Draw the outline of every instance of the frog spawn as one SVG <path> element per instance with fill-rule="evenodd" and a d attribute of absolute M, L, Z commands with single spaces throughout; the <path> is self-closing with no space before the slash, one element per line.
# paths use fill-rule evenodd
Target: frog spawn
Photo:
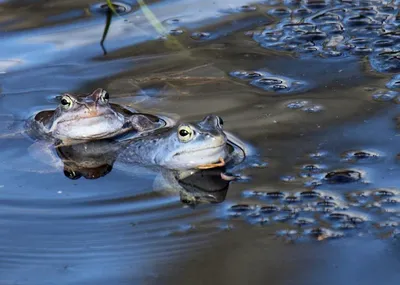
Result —
<path fill-rule="evenodd" d="M 243 193 L 245 197 L 258 203 L 232 205 L 226 209 L 228 217 L 233 220 L 242 220 L 254 225 L 268 226 L 273 224 L 284 229 L 276 231 L 277 236 L 298 240 L 316 239 L 322 240 L 350 236 L 357 236 L 371 233 L 379 236 L 383 234 L 392 237 L 399 231 L 400 215 L 392 215 L 400 210 L 400 191 L 395 189 L 376 189 L 362 192 L 350 192 L 344 198 L 332 195 L 324 190 L 314 190 L 291 193 L 287 192 L 279 192 L 278 198 L 275 192 L 252 191 L 248 190 Z"/>
<path fill-rule="evenodd" d="M 350 56 L 369 56 L 370 65 L 378 72 L 400 72 L 400 52 L 399 31 L 400 13 L 397 3 L 384 3 L 380 1 L 296 1 L 275 1 L 280 7 L 271 8 L 268 13 L 276 18 L 278 22 L 273 26 L 268 26 L 263 32 L 253 33 L 253 39 L 263 47 L 269 49 L 295 52 L 304 56 L 331 58 L 338 58 Z"/>
<path fill-rule="evenodd" d="M 283 94 L 291 93 L 295 93 L 302 92 L 308 89 L 310 85 L 305 82 L 306 81 L 296 80 L 287 77 L 274 75 L 270 73 L 263 71 L 234 71 L 229 74 L 235 78 L 240 79 L 246 82 L 250 85 L 258 88 L 268 92 L 279 93 L 285 93 Z"/>
<path fill-rule="evenodd" d="M 324 164 L 314 164 L 310 163 L 298 167 L 298 175 L 288 175 L 282 177 L 293 177 L 293 179 L 281 179 L 282 183 L 298 185 L 298 180 L 305 179 L 305 187 L 310 180 L 316 183 L 307 190 L 288 191 L 262 190 L 247 190 L 242 193 L 244 198 L 252 203 L 247 204 L 242 202 L 239 207 L 246 210 L 238 212 L 238 206 L 234 205 L 226 209 L 228 216 L 234 220 L 241 220 L 254 225 L 265 226 L 272 225 L 279 228 L 276 232 L 277 236 L 290 241 L 322 240 L 370 234 L 380 237 L 392 238 L 400 235 L 400 190 L 383 188 L 353 191 L 354 188 L 336 188 L 340 185 L 346 185 L 350 183 L 359 183 L 355 189 L 362 189 L 366 173 L 355 169 L 346 169 L 328 170 Z M 346 151 L 338 157 L 322 151 L 307 156 L 313 159 L 321 160 L 326 158 L 353 164 L 376 163 L 380 161 L 383 156 L 381 152 L 361 149 Z"/>

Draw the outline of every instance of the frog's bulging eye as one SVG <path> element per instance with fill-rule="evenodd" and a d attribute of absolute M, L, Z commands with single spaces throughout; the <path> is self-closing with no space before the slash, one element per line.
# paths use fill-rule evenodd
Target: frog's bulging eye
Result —
<path fill-rule="evenodd" d="M 60 102 L 62 107 L 65 109 L 70 109 L 73 105 L 73 100 L 68 96 L 63 96 Z"/>
<path fill-rule="evenodd" d="M 109 93 L 107 91 L 103 90 L 102 94 L 100 95 L 100 99 L 102 103 L 108 103 L 109 99 Z"/>
<path fill-rule="evenodd" d="M 186 142 L 190 141 L 193 137 L 193 130 L 188 126 L 180 126 L 178 130 L 178 136 L 180 141 L 182 142 Z"/>

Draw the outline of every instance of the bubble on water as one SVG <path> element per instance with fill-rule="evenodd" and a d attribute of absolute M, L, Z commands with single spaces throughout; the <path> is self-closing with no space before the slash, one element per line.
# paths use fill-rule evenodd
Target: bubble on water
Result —
<path fill-rule="evenodd" d="M 246 5 L 241 5 L 243 6 L 228 9 L 224 9 L 220 11 L 223 13 L 230 13 L 247 12 L 252 12 L 257 10 L 257 8 L 256 6 Z"/>
<path fill-rule="evenodd" d="M 172 29 L 172 31 L 171 29 L 169 33 L 172 35 L 176 35 L 174 36 L 179 35 L 180 35 L 184 33 L 184 31 L 180 29 Z"/>
<path fill-rule="evenodd" d="M 340 223 L 339 223 L 335 225 L 334 224 L 334 228 L 342 230 L 352 230 L 356 228 L 356 225 L 354 223 L 348 222 L 342 222 Z"/>
<path fill-rule="evenodd" d="M 343 233 L 339 231 L 333 231 L 327 228 L 319 227 L 311 229 L 305 231 L 305 234 L 310 235 L 310 236 L 315 238 L 319 241 L 322 241 L 327 239 L 331 239 L 340 238 L 344 236 L 344 233 Z"/>
<path fill-rule="evenodd" d="M 355 48 L 352 53 L 356 55 L 366 55 L 372 52 L 372 49 L 366 46 L 361 46 L 363 47 L 355 47 Z"/>
<path fill-rule="evenodd" d="M 194 32 L 191 34 L 191 38 L 195 40 L 206 40 L 210 38 L 211 37 L 211 33 L 205 32 Z"/>
<path fill-rule="evenodd" d="M 383 189 L 379 189 L 374 191 L 373 190 L 373 194 L 376 196 L 383 197 L 390 197 L 395 195 L 395 192 L 394 192 L 390 190 Z"/>
<path fill-rule="evenodd" d="M 311 190 L 312 191 L 304 191 L 300 193 L 300 195 L 302 198 L 311 199 L 315 199 L 321 197 L 321 193 Z"/>
<path fill-rule="evenodd" d="M 301 100 L 303 101 L 295 101 L 291 102 L 286 105 L 288 107 L 286 108 L 293 109 L 299 109 L 307 105 L 308 103 L 309 105 L 309 101 Z"/>
<path fill-rule="evenodd" d="M 299 197 L 295 196 L 287 196 L 284 200 L 284 202 L 289 203 L 297 203 L 301 201 L 301 199 Z"/>
<path fill-rule="evenodd" d="M 315 173 L 320 173 L 321 171 L 324 167 L 320 166 L 322 165 L 314 164 L 305 164 L 307 165 L 303 165 L 302 168 L 304 170 Z"/>
<path fill-rule="evenodd" d="M 387 199 L 383 199 L 379 202 L 382 204 L 398 204 L 400 201 L 399 199 L 395 198 L 385 198 Z"/>
<path fill-rule="evenodd" d="M 284 192 L 278 191 L 269 191 L 271 192 L 266 192 L 266 197 L 272 199 L 282 199 L 286 197 L 287 196 Z"/>
<path fill-rule="evenodd" d="M 129 13 L 132 9 L 128 4 L 121 2 L 114 1 L 112 2 L 114 10 L 119 14 L 122 15 Z M 102 14 L 106 14 L 110 12 L 111 12 L 111 10 L 108 5 L 107 3 L 99 3 L 97 4 L 96 4 L 91 7 L 91 11 Z"/>
<path fill-rule="evenodd" d="M 394 227 L 394 228 L 399 226 L 400 225 L 399 222 L 393 221 L 384 221 L 386 222 L 382 222 L 377 225 L 381 228 Z"/>
<path fill-rule="evenodd" d="M 251 79 L 260 78 L 264 75 L 262 73 L 255 71 L 235 71 L 228 73 L 231 75 L 229 76 L 235 77 L 241 79 Z"/>
<path fill-rule="evenodd" d="M 287 84 L 280 80 L 272 78 L 260 78 L 262 79 L 257 79 L 253 81 L 250 82 L 250 84 L 257 87 L 262 89 L 266 91 L 283 92 L 288 91 L 286 90 L 290 87 Z M 273 83 L 274 81 L 276 82 L 280 81 L 282 83 Z"/>
<path fill-rule="evenodd" d="M 267 205 L 260 208 L 260 213 L 265 214 L 269 214 L 274 213 L 278 211 L 279 211 L 279 207 L 275 205 Z"/>
<path fill-rule="evenodd" d="M 393 77 L 386 85 L 386 87 L 390 88 L 391 89 L 400 89 L 400 76 L 399 74 L 394 76 Z"/>
<path fill-rule="evenodd" d="M 298 218 L 294 221 L 295 224 L 300 226 L 304 226 L 308 225 L 313 224 L 315 223 L 315 219 L 309 218 L 300 217 Z"/>
<path fill-rule="evenodd" d="M 394 99 L 398 94 L 399 93 L 391 90 L 380 90 L 372 95 L 372 99 L 375 101 L 380 102 L 388 102 Z"/>
<path fill-rule="evenodd" d="M 389 47 L 395 44 L 394 43 L 392 40 L 378 40 L 373 43 L 373 45 L 376 47 Z"/>
<path fill-rule="evenodd" d="M 323 150 L 322 150 L 308 154 L 309 157 L 315 159 L 320 159 L 324 158 L 328 156 L 328 152 Z"/>
<path fill-rule="evenodd" d="M 243 5 L 238 9 L 242 12 L 249 12 L 257 10 L 257 7 L 256 6 L 244 5 Z"/>
<path fill-rule="evenodd" d="M 276 232 L 276 235 L 279 237 L 285 238 L 287 241 L 291 241 L 295 239 L 297 239 L 299 233 L 298 232 L 298 231 L 291 229 L 287 229 L 283 230 L 280 230 Z"/>
<path fill-rule="evenodd" d="M 325 181 L 331 184 L 338 184 L 349 183 L 359 181 L 362 177 L 361 173 L 358 171 L 354 170 L 350 170 L 344 169 L 346 170 L 338 170 L 332 171 L 326 174 L 324 178 Z"/>
<path fill-rule="evenodd" d="M 304 185 L 305 187 L 314 188 L 319 186 L 322 185 L 322 182 L 318 180 L 310 180 L 312 181 L 308 181 L 304 183 Z"/>
<path fill-rule="evenodd" d="M 338 221 L 345 221 L 349 220 L 350 216 L 348 214 L 339 212 L 332 212 L 328 214 L 328 219 Z"/>
<path fill-rule="evenodd" d="M 381 156 L 378 153 L 366 150 L 356 150 L 352 151 L 347 151 L 343 153 L 342 154 L 341 156 L 344 161 L 353 162 L 368 162 L 375 161 Z"/>
<path fill-rule="evenodd" d="M 301 178 L 313 177 L 317 176 L 314 174 L 320 174 L 323 170 L 324 167 L 320 166 L 322 165 L 312 164 L 302 165 L 302 172 L 299 174 Z"/>
<path fill-rule="evenodd" d="M 294 208 L 288 207 L 283 207 L 285 208 L 281 208 L 278 214 L 273 217 L 274 220 L 276 221 L 283 222 L 292 219 L 296 218 L 298 214 L 298 210 Z"/>
<path fill-rule="evenodd" d="M 368 198 L 370 195 L 370 193 L 365 191 L 361 191 L 359 192 L 352 192 L 347 195 L 350 197 L 354 197 L 358 199 L 359 198 Z"/>
<path fill-rule="evenodd" d="M 285 7 L 277 7 L 279 8 L 275 8 L 268 11 L 268 14 L 279 17 L 284 16 L 286 16 L 290 14 L 291 12 L 291 10 Z"/>
<path fill-rule="evenodd" d="M 292 182 L 296 180 L 296 177 L 292 175 L 284 175 L 286 176 L 281 176 L 280 179 L 285 182 Z"/>
<path fill-rule="evenodd" d="M 265 197 L 266 195 L 266 193 L 261 191 L 247 190 L 248 191 L 244 191 L 243 190 L 242 195 L 247 198 L 260 197 Z"/>
<path fill-rule="evenodd" d="M 302 108 L 301 110 L 308 113 L 318 113 L 324 110 L 324 107 L 321 105 L 310 105 L 312 106 L 307 106 Z"/>
<path fill-rule="evenodd" d="M 323 200 L 324 201 L 320 201 L 316 203 L 316 207 L 323 210 L 323 211 L 328 208 L 331 209 L 335 208 L 339 205 L 337 203 L 333 201 Z"/>
<path fill-rule="evenodd" d="M 238 205 L 233 205 L 230 207 L 230 211 L 238 213 L 247 212 L 251 211 L 252 209 L 253 211 L 253 207 L 251 205 L 245 204 L 236 204 Z"/>

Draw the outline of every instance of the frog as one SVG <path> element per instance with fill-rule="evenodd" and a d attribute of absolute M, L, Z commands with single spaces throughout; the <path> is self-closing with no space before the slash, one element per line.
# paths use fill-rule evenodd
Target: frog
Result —
<path fill-rule="evenodd" d="M 219 116 L 213 115 L 208 115 L 198 122 L 184 123 L 179 123 L 172 126 L 158 129 L 143 136 L 139 136 L 128 142 L 126 147 L 122 150 L 117 159 L 120 163 L 129 164 L 154 165 L 173 170 L 196 169 L 208 169 L 225 166 L 229 152 L 228 139 L 222 128 L 223 122 Z"/>
<path fill-rule="evenodd" d="M 61 97 L 59 104 L 55 110 L 45 110 L 38 113 L 29 121 L 26 128 L 29 136 L 38 139 L 53 140 L 65 144 L 116 137 L 130 131 L 140 132 L 163 126 L 163 120 L 154 115 L 149 114 L 139 113 L 109 102 L 110 96 L 106 89 L 98 88 L 91 93 L 85 96 L 73 95 L 69 93 L 64 93 Z"/>

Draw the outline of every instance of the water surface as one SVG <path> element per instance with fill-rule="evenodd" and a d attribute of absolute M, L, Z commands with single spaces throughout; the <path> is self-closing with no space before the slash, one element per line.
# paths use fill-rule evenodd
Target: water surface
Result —
<path fill-rule="evenodd" d="M 0 191 L 0 284 L 188 284 L 250 284 L 257 283 L 284 284 L 397 284 L 400 278 L 399 237 L 400 201 L 398 152 L 398 89 L 395 83 L 399 72 L 399 1 L 228 1 L 147 1 L 148 7 L 172 36 L 160 35 L 145 17 L 136 1 L 124 1 L 127 10 L 113 19 L 104 44 L 106 55 L 100 44 L 107 17 L 99 1 L 0 1 L 0 29 L 3 47 L 0 51 L 0 114 L 1 118 Z M 58 96 L 64 92 L 89 93 L 98 86 L 110 92 L 112 101 L 142 110 L 183 120 L 199 120 L 211 112 L 224 118 L 224 127 L 255 148 L 262 164 L 252 165 L 252 161 L 236 172 L 248 179 L 228 184 L 218 184 L 211 176 L 197 177 L 183 185 L 196 185 L 206 191 L 195 194 L 215 203 L 188 204 L 185 193 L 175 184 L 160 183 L 167 173 L 115 166 L 104 170 L 98 179 L 68 179 L 60 160 L 50 161 L 48 154 L 36 149 L 32 141 L 20 132 L 26 119 L 35 112 L 56 106 Z"/>

